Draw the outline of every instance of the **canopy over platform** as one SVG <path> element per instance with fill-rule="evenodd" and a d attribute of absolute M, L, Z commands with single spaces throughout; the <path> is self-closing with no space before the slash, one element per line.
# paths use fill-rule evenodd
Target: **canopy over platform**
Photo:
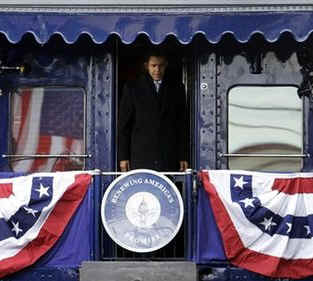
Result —
<path fill-rule="evenodd" d="M 301 42 L 306 40 L 313 31 L 313 12 L 308 9 L 297 11 L 270 11 L 228 12 L 224 9 L 215 11 L 208 9 L 201 8 L 193 10 L 187 8 L 178 13 L 179 8 L 166 12 L 148 12 L 146 8 L 142 13 L 137 9 L 133 12 L 121 13 L 115 12 L 90 12 L 86 13 L 74 12 L 53 12 L 47 8 L 47 12 L 6 12 L 0 8 L 0 33 L 4 34 L 8 41 L 12 43 L 18 43 L 25 34 L 32 34 L 38 43 L 45 44 L 53 35 L 58 34 L 69 44 L 73 43 L 83 34 L 87 34 L 95 44 L 104 43 L 110 35 L 115 34 L 126 44 L 132 43 L 139 35 L 144 34 L 155 44 L 160 44 L 170 35 L 175 36 L 180 43 L 189 44 L 197 34 L 202 34 L 212 44 L 218 43 L 225 34 L 231 34 L 241 43 L 247 42 L 254 34 L 260 34 L 269 42 L 276 42 L 284 32 L 290 33 L 296 41 Z"/>

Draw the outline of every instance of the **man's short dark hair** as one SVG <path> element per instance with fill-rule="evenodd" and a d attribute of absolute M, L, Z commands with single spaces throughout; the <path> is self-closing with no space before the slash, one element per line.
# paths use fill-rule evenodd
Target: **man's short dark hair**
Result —
<path fill-rule="evenodd" d="M 167 56 L 165 52 L 163 52 L 165 51 L 159 48 L 152 48 L 150 49 L 146 52 L 144 59 L 144 62 L 148 62 L 150 58 L 150 57 L 154 56 L 155 57 L 162 57 L 166 59 L 167 61 Z"/>

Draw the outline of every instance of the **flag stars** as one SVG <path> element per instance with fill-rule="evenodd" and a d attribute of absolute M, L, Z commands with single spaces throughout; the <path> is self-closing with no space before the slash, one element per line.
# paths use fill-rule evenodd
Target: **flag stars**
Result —
<path fill-rule="evenodd" d="M 20 227 L 19 229 L 19 222 L 14 223 L 12 220 L 13 228 L 11 229 L 14 233 L 15 231 L 16 238 L 18 236 L 20 232 L 24 232 L 23 231 Z"/>
<path fill-rule="evenodd" d="M 38 192 L 39 192 L 39 198 L 41 198 L 43 196 L 48 196 L 48 197 L 50 196 L 48 192 L 49 186 L 48 187 L 44 187 L 40 182 L 40 188 L 35 190 Z"/>
<path fill-rule="evenodd" d="M 310 226 L 308 225 L 304 225 L 305 230 L 306 229 L 308 237 L 311 233 Z"/>
<path fill-rule="evenodd" d="M 292 223 L 286 223 L 287 229 L 286 233 L 289 234 L 291 231 L 292 227 Z"/>
<path fill-rule="evenodd" d="M 24 210 L 28 213 L 26 214 L 30 214 L 34 217 L 36 217 L 36 214 L 38 211 L 34 209 L 30 208 L 24 207 Z"/>
<path fill-rule="evenodd" d="M 246 198 L 242 200 L 239 201 L 243 203 L 244 203 L 244 207 L 246 208 L 250 206 L 250 207 L 254 208 L 255 207 L 253 203 L 253 201 L 256 199 L 252 198 Z"/>
<path fill-rule="evenodd" d="M 264 226 L 265 230 L 269 230 L 270 231 L 272 226 L 276 226 L 277 224 L 274 222 L 272 222 L 273 217 L 271 217 L 268 219 L 264 217 L 264 218 L 263 222 L 259 223 Z"/>
<path fill-rule="evenodd" d="M 234 187 L 238 187 L 242 189 L 245 187 L 243 186 L 249 182 L 244 181 L 243 176 L 239 177 L 241 178 L 237 178 L 235 177 L 233 178 L 235 181 Z"/>

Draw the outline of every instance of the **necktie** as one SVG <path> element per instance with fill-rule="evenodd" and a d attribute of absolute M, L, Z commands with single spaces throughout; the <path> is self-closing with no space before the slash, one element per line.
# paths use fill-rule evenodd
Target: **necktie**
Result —
<path fill-rule="evenodd" d="M 161 83 L 160 79 L 159 81 L 157 81 L 155 79 L 154 83 L 156 88 L 156 92 L 158 93 Z"/>

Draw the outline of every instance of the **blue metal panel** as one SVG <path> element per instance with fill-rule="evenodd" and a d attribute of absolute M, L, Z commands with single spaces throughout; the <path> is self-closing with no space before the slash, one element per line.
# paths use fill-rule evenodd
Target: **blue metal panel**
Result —
<path fill-rule="evenodd" d="M 116 245 L 105 230 L 101 222 L 101 227 L 100 225 L 100 217 L 99 220 L 99 238 L 100 240 L 98 245 L 100 245 L 101 249 L 99 250 L 100 254 L 100 259 L 107 260 L 111 260 L 117 257 L 117 252 Z M 99 198 L 98 196 L 99 205 L 98 214 L 100 214 L 100 211 L 102 198 L 106 190 L 115 178 L 114 176 L 104 175 L 101 178 L 101 185 L 102 189 L 99 193 L 98 191 Z"/>
<path fill-rule="evenodd" d="M 1 32 L 5 35 L 10 42 L 15 43 L 21 40 L 25 33 L 32 33 L 39 43 L 46 43 L 53 34 L 60 34 L 67 43 L 74 43 L 81 34 L 88 34 L 95 43 L 104 43 L 111 34 L 117 34 L 124 43 L 130 43 L 134 41 L 139 34 L 146 34 L 153 43 L 160 43 L 170 34 L 175 35 L 180 42 L 184 44 L 190 43 L 196 33 L 205 35 L 208 41 L 212 43 L 218 42 L 224 34 L 228 33 L 233 34 L 236 39 L 241 42 L 247 42 L 252 35 L 258 33 L 263 35 L 268 41 L 273 42 L 277 40 L 283 32 L 291 32 L 297 41 L 302 41 L 306 40 L 312 31 L 313 21 L 313 13 L 304 11 L 302 12 L 255 12 L 219 13 L 207 12 L 209 13 L 179 14 L 174 13 L 168 14 L 164 13 L 152 14 L 143 13 L 117 14 L 102 13 L 92 14 L 47 13 L 8 13 L 2 12 L 0 18 Z"/>
<path fill-rule="evenodd" d="M 306 122 L 308 127 L 307 129 L 308 131 L 305 137 L 306 142 L 305 143 L 306 147 L 305 150 L 310 156 L 309 158 L 305 158 L 304 161 L 304 169 L 302 170 L 312 172 L 313 168 L 313 162 L 312 158 L 313 152 L 313 141 L 312 143 L 313 137 L 312 139 L 313 133 L 313 116 L 312 99 L 310 102 L 310 108 L 308 112 L 307 111 L 308 118 Z"/>
<path fill-rule="evenodd" d="M 93 168 L 97 168 L 103 171 L 113 171 L 115 164 L 115 149 L 114 145 L 115 141 L 115 123 L 114 116 L 115 118 L 114 103 L 114 96 L 112 92 L 113 85 L 112 78 L 113 69 L 112 68 L 112 58 L 108 53 L 95 58 L 94 69 L 94 82 L 92 95 L 94 95 L 94 107 L 93 111 L 94 117 L 94 136 L 95 140 L 94 147 L 95 151 L 93 157 L 95 162 Z"/>
<path fill-rule="evenodd" d="M 41 280 L 50 281 L 48 280 L 55 281 L 78 281 L 79 279 L 79 275 L 78 270 L 77 268 L 61 267 L 44 267 L 35 269 L 31 268 L 27 269 L 0 280 L 7 281 L 24 281 L 28 280 L 37 281 L 43 281 Z"/>
<path fill-rule="evenodd" d="M 185 177 L 185 210 L 187 234 L 186 245 L 186 251 L 187 253 L 185 255 L 186 259 L 190 261 L 195 259 L 195 257 L 196 253 L 194 252 L 196 244 L 196 238 L 194 234 L 194 230 L 197 224 L 196 219 L 197 218 L 195 209 L 196 203 L 197 190 L 195 179 L 196 174 L 194 176 L 191 170 L 190 173 L 186 174 Z"/>
<path fill-rule="evenodd" d="M 100 219 L 101 201 L 102 196 L 101 191 L 101 175 L 95 175 L 93 181 L 94 179 L 94 187 L 95 187 L 92 191 L 93 200 L 90 200 L 90 204 L 93 208 L 93 226 L 91 230 L 90 231 L 91 235 L 90 237 L 92 241 L 93 245 L 93 251 L 91 254 L 91 260 L 100 260 L 100 252 L 101 254 L 100 247 L 101 243 L 100 238 L 101 240 L 100 233 L 100 227 L 101 221 L 100 223 L 101 217 Z"/>
<path fill-rule="evenodd" d="M 198 153 L 197 159 L 198 157 L 197 169 L 216 169 L 217 155 L 216 151 L 217 141 L 217 122 L 216 117 L 217 113 L 216 80 L 216 55 L 214 54 L 202 56 L 199 60 L 200 68 L 200 90 L 198 96 L 197 112 L 199 112 L 198 125 L 198 135 L 195 141 L 198 146 L 196 153 Z"/>
<path fill-rule="evenodd" d="M 0 134 L 1 138 L 0 139 L 0 170 L 3 171 L 8 171 L 8 163 L 7 159 L 1 157 L 2 155 L 7 153 L 7 148 L 8 128 L 8 96 L 6 95 L 0 95 L 0 109 L 1 107 L 0 116 Z"/>

